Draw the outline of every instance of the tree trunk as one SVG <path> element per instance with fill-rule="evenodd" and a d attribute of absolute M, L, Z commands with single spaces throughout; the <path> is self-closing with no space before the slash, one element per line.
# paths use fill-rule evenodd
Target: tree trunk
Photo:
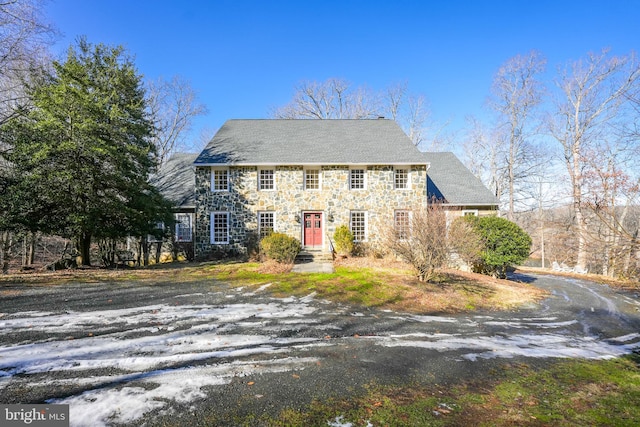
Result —
<path fill-rule="evenodd" d="M 77 264 L 84 266 L 91 266 L 90 252 L 91 240 L 92 237 L 90 233 L 84 231 L 77 239 L 76 244 L 76 248 L 78 251 L 78 255 Z"/>
<path fill-rule="evenodd" d="M 161 251 L 162 246 L 162 242 L 158 242 L 157 244 L 156 242 L 155 260 L 155 264 L 159 264 L 160 263 Z"/>
<path fill-rule="evenodd" d="M 36 240 L 36 235 L 34 234 L 33 233 L 29 242 L 28 252 L 27 259 L 27 265 L 31 267 L 34 263 L 35 259 Z"/>
<path fill-rule="evenodd" d="M 10 261 L 12 256 L 11 251 L 13 243 L 13 234 L 9 231 L 3 231 L 0 235 L 0 260 L 2 264 L 2 274 L 8 274 Z"/>
<path fill-rule="evenodd" d="M 146 238 L 147 237 L 141 237 L 140 244 L 142 250 L 143 266 L 148 266 L 149 264 L 149 244 Z"/>

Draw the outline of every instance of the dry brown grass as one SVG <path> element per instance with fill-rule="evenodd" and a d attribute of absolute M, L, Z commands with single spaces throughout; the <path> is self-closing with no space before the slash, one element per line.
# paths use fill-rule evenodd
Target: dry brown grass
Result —
<path fill-rule="evenodd" d="M 283 274 L 291 272 L 294 265 L 293 263 L 289 264 L 285 263 L 279 263 L 273 260 L 267 260 L 262 262 L 258 268 L 256 272 L 263 274 Z"/>
<path fill-rule="evenodd" d="M 410 265 L 399 260 L 387 258 L 380 259 L 368 257 L 354 258 L 339 259 L 336 265 L 352 268 L 365 268 L 380 272 L 386 278 L 392 280 L 401 298 L 385 307 L 390 309 L 423 313 L 447 313 L 477 310 L 500 310 L 511 309 L 527 303 L 539 301 L 549 294 L 545 291 L 529 284 L 500 279 L 480 274 L 450 269 L 439 270 L 438 278 L 432 283 L 420 282 L 413 273 Z"/>
<path fill-rule="evenodd" d="M 279 294 L 286 295 L 307 292 L 312 285 L 322 298 L 388 309 L 427 314 L 448 313 L 478 310 L 499 310 L 510 309 L 526 303 L 538 301 L 545 296 L 545 292 L 531 285 L 455 270 L 441 270 L 435 283 L 419 282 L 408 264 L 391 258 L 354 257 L 335 260 L 335 267 L 345 269 L 334 274 L 307 275 L 290 273 L 293 265 L 284 265 L 273 262 L 255 263 L 228 262 L 195 264 L 176 263 L 159 265 L 145 268 L 129 268 L 116 270 L 90 269 L 67 270 L 54 272 L 38 272 L 0 276 L 0 289 L 5 286 L 4 291 L 30 285 L 54 285 L 66 283 L 111 283 L 135 281 L 153 283 L 182 282 L 214 279 L 240 286 L 260 286 L 264 280 L 274 281 L 273 293 L 280 289 Z"/>

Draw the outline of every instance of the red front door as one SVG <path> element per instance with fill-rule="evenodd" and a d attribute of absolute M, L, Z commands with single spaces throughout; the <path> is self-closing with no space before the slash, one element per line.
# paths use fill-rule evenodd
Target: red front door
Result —
<path fill-rule="evenodd" d="M 304 213 L 304 246 L 322 246 L 322 213 Z"/>

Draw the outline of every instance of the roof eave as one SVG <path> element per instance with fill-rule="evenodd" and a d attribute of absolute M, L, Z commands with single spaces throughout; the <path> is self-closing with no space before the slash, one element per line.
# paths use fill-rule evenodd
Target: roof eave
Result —
<path fill-rule="evenodd" d="M 430 162 L 351 162 L 274 162 L 262 162 L 258 163 L 252 162 L 236 162 L 232 163 L 194 163 L 194 167 L 220 167 L 243 166 L 341 166 L 345 165 L 352 166 L 393 166 L 400 165 L 404 166 L 411 165 L 421 165 L 430 166 Z"/>

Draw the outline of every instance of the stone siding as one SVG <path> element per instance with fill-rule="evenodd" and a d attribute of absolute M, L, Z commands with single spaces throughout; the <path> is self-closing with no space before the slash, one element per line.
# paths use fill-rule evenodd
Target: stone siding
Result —
<path fill-rule="evenodd" d="M 409 171 L 409 189 L 395 189 L 394 166 L 366 166 L 366 189 L 349 190 L 349 166 L 337 166 L 309 167 L 321 170 L 320 190 L 304 189 L 304 166 L 277 166 L 269 169 L 275 169 L 275 190 L 258 190 L 258 167 L 229 167 L 229 192 L 211 192 L 211 167 L 196 167 L 196 219 L 195 223 L 196 257 L 201 259 L 230 254 L 246 254 L 248 248 L 257 243 L 257 212 L 262 211 L 273 211 L 275 219 L 275 231 L 284 233 L 302 241 L 302 218 L 304 212 L 322 212 L 324 221 L 323 240 L 324 250 L 328 250 L 327 236 L 333 237 L 336 226 L 349 225 L 350 211 L 363 211 L 367 213 L 367 243 L 374 244 L 380 240 L 380 230 L 393 224 L 393 212 L 397 209 L 410 209 L 426 204 L 426 165 L 406 166 Z M 210 212 L 229 212 L 230 231 L 229 244 L 217 245 L 210 244 Z"/>

